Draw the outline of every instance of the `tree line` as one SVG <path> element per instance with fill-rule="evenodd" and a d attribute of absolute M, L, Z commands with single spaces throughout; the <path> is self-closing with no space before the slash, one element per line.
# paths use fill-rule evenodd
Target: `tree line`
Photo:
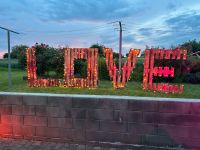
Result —
<path fill-rule="evenodd" d="M 200 51 L 200 41 L 192 40 L 177 46 L 187 49 L 189 56 L 186 61 L 167 61 L 157 60 L 155 63 L 160 66 L 172 66 L 176 68 L 175 74 L 175 78 L 156 78 L 153 80 L 158 81 L 171 82 L 183 82 L 196 83 L 200 83 L 200 61 L 199 57 L 191 56 L 192 54 Z M 63 78 L 64 58 L 64 50 L 61 48 L 54 48 L 42 43 L 40 44 L 36 43 L 35 46 L 36 50 L 37 66 L 37 73 L 39 77 L 59 78 Z M 97 48 L 99 57 L 98 62 L 99 80 L 108 80 L 109 78 L 108 72 L 106 67 L 105 58 L 103 52 L 104 45 L 98 44 L 94 44 L 89 48 Z M 18 59 L 18 64 L 21 69 L 26 70 L 26 49 L 29 46 L 23 45 L 17 45 L 12 48 L 11 58 Z M 74 65 L 75 71 L 75 76 L 79 77 L 83 77 L 87 76 L 87 62 L 80 60 L 76 60 Z M 143 73 L 143 58 L 139 58 L 141 59 L 137 61 L 136 67 L 131 76 L 131 80 L 142 81 Z M 118 65 L 118 59 L 119 55 L 117 52 L 113 52 L 113 57 Z M 4 54 L 4 58 L 7 58 L 7 54 Z M 123 55 L 123 60 L 127 59 Z"/>

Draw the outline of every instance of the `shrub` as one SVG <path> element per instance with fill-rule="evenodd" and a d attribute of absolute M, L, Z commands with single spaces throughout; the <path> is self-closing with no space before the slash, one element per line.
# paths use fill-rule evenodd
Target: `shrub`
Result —
<path fill-rule="evenodd" d="M 185 75 L 184 80 L 186 82 L 188 82 L 194 84 L 200 84 L 200 72 L 196 72 L 198 73 L 189 73 Z"/>
<path fill-rule="evenodd" d="M 36 58 L 37 72 L 38 76 L 50 77 L 57 78 L 62 78 L 64 73 L 63 69 L 64 67 L 64 53 L 62 49 L 56 49 L 52 47 L 48 47 L 50 46 L 43 44 L 39 44 L 41 45 L 36 44 L 35 46 L 36 52 Z"/>
<path fill-rule="evenodd" d="M 74 76 L 78 78 L 86 78 L 87 76 L 87 60 L 83 59 L 76 59 L 74 62 Z"/>
<path fill-rule="evenodd" d="M 104 57 L 99 57 L 98 62 L 98 76 L 99 80 L 109 80 L 110 79 L 107 68 L 106 64 L 105 59 Z"/>
<path fill-rule="evenodd" d="M 136 66 L 133 71 L 131 75 L 131 76 L 130 80 L 133 81 L 137 81 L 141 82 L 143 79 L 143 63 L 139 62 L 138 63 L 137 61 Z"/>

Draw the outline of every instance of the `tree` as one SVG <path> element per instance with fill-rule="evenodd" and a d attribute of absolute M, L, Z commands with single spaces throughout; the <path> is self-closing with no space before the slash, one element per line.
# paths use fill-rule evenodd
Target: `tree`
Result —
<path fill-rule="evenodd" d="M 119 53 L 115 52 L 113 52 L 113 58 L 114 58 L 118 59 L 119 57 Z M 123 58 L 123 55 L 122 56 Z"/>
<path fill-rule="evenodd" d="M 3 58 L 8 58 L 8 53 L 5 53 L 3 56 Z"/>
<path fill-rule="evenodd" d="M 98 44 L 94 44 L 89 48 L 97 48 L 98 49 L 98 53 L 99 57 L 103 57 L 104 56 L 103 52 L 103 48 L 105 48 L 105 46 L 103 45 L 101 45 L 97 43 Z"/>
<path fill-rule="evenodd" d="M 17 45 L 13 47 L 12 46 L 11 58 L 13 58 L 18 59 L 24 55 L 25 55 L 26 51 L 26 49 L 29 47 L 25 45 Z"/>
<path fill-rule="evenodd" d="M 183 43 L 183 44 L 179 47 L 184 48 L 186 49 L 188 54 L 194 53 L 195 52 L 200 51 L 200 41 L 196 41 L 196 39 L 194 39 L 194 40 Z"/>
<path fill-rule="evenodd" d="M 26 65 L 26 49 L 29 47 L 25 45 L 17 45 L 13 47 L 12 46 L 11 58 L 18 59 L 18 63 L 20 68 L 23 69 L 25 69 Z"/>
<path fill-rule="evenodd" d="M 35 46 L 36 52 L 36 58 L 37 72 L 38 76 L 52 77 L 56 77 L 54 76 L 61 78 L 63 76 L 64 58 L 64 53 L 63 49 L 57 49 L 49 46 L 42 43 L 43 44 L 37 44 L 36 42 Z"/>
<path fill-rule="evenodd" d="M 56 73 L 59 78 L 63 78 L 64 72 L 64 49 L 63 48 L 60 48 L 56 49 L 56 57 L 53 58 L 55 59 L 54 62 L 56 64 L 56 68 L 55 69 Z"/>

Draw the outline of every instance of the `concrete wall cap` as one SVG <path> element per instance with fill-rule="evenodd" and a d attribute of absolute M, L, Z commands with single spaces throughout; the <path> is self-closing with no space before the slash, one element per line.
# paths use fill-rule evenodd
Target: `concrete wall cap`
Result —
<path fill-rule="evenodd" d="M 71 94 L 60 94 L 42 93 L 27 93 L 9 92 L 0 92 L 0 96 L 39 96 L 56 97 L 62 97 L 79 98 L 88 98 L 103 99 L 107 99 L 126 100 L 135 100 L 152 101 L 163 101 L 186 102 L 200 102 L 200 99 L 182 98 L 172 98 L 154 97 L 150 97 L 132 96 L 126 96 L 108 95 L 89 95 Z"/>

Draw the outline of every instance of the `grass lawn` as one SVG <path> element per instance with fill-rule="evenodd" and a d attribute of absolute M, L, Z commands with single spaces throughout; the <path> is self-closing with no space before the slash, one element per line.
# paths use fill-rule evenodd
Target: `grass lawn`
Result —
<path fill-rule="evenodd" d="M 103 95 L 115 95 L 136 96 L 147 96 L 166 97 L 187 98 L 200 98 L 200 87 L 197 83 L 196 85 L 192 84 L 185 84 L 184 89 L 184 93 L 182 94 L 169 94 L 161 93 L 157 92 L 155 93 L 151 91 L 143 91 L 142 89 L 141 82 L 128 82 L 126 88 L 124 89 L 114 89 L 112 86 L 112 82 L 110 81 L 100 81 L 100 83 L 97 89 L 86 89 L 74 88 L 56 87 L 36 88 L 30 88 L 28 87 L 26 82 L 22 79 L 26 74 L 26 72 L 18 69 L 12 69 L 12 79 L 13 85 L 11 89 L 8 89 L 8 81 L 7 74 L 8 76 L 7 70 L 8 69 L 4 67 L 0 67 L 0 91 L 3 92 L 24 92 L 45 93 L 49 93 L 70 94 L 82 94 Z"/>

